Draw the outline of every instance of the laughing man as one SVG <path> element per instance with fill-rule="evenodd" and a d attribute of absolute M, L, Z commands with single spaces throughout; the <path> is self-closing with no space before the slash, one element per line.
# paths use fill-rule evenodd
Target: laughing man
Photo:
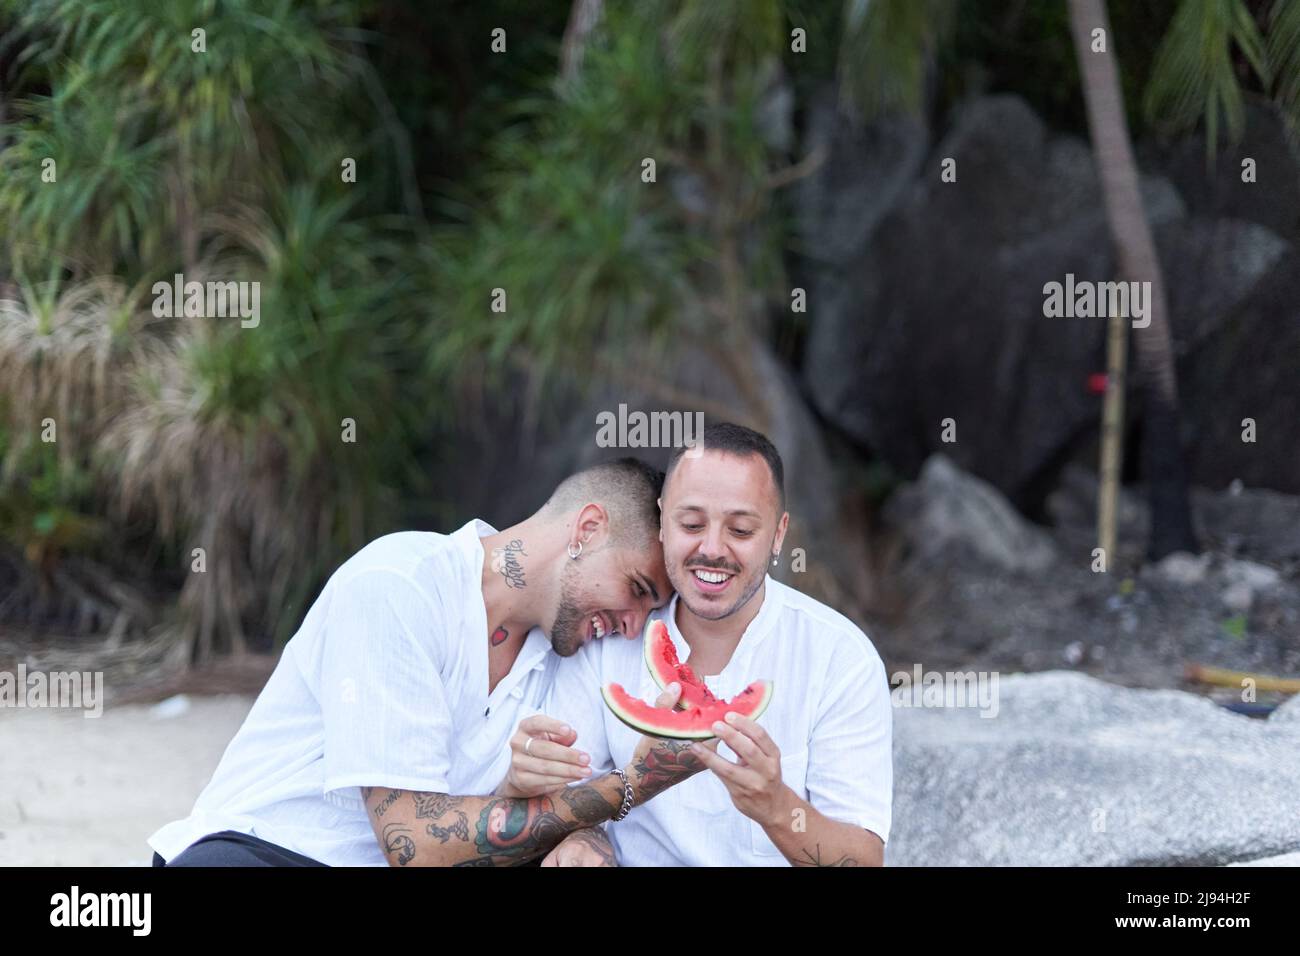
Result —
<path fill-rule="evenodd" d="M 424 866 L 517 864 L 540 858 L 577 830 L 570 851 L 596 832 L 585 828 L 612 820 L 703 768 L 703 763 L 668 752 L 666 743 L 644 737 L 617 768 L 610 764 L 562 793 L 521 798 L 491 793 L 508 764 L 506 745 L 519 718 L 542 704 L 559 660 L 610 634 L 639 634 L 649 613 L 666 602 L 670 591 L 656 530 L 661 474 L 629 458 L 592 468 L 565 479 L 538 513 L 501 532 L 476 519 L 449 535 L 411 531 L 384 536 L 366 546 L 335 572 L 293 638 L 189 816 L 153 834 L 154 866 L 372 865 Z"/>

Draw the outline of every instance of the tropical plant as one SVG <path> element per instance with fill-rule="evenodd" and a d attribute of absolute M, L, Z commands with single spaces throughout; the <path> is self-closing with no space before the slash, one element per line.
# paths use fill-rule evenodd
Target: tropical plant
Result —
<path fill-rule="evenodd" d="M 94 504 L 121 529 L 146 520 L 166 543 L 153 557 L 184 560 L 179 622 L 195 659 L 245 646 L 247 633 L 285 637 L 330 566 L 395 520 L 394 486 L 419 487 L 411 475 L 417 411 L 440 400 L 423 388 L 413 348 L 429 280 L 420 223 L 382 211 L 403 204 L 405 168 L 385 123 L 372 128 L 361 116 L 384 112 L 357 26 L 366 3 L 186 0 L 167 4 L 0 0 L 0 14 L 14 19 L 24 49 L 9 143 L 0 154 L 0 212 L 7 224 L 2 257 L 14 281 L 0 303 L 0 370 L 10 437 L 4 480 L 34 489 L 34 421 L 56 419 L 62 466 L 97 475 Z M 186 281 L 231 280 L 258 285 L 261 315 L 256 327 L 242 328 L 238 317 L 161 315 L 149 293 L 180 271 Z M 354 184 L 339 175 L 345 157 L 361 169 Z M 42 178 L 46 158 L 56 159 L 54 176 Z M 66 539 L 62 548 L 89 547 L 85 539 Z M 191 31 L 206 29 L 205 50 Z"/>
<path fill-rule="evenodd" d="M 1300 118 L 1300 6 L 1288 0 L 1273 0 L 1266 17 L 1267 33 L 1263 33 L 1249 4 L 1242 0 L 1182 0 L 1159 46 L 1145 96 L 1145 108 L 1149 121 L 1172 132 L 1182 132 L 1204 123 L 1206 134 L 1207 162 L 1212 165 L 1218 147 L 1221 125 L 1232 142 L 1241 139 L 1245 121 L 1243 82 L 1237 61 L 1239 55 L 1264 91 L 1273 93 L 1293 124 Z"/>

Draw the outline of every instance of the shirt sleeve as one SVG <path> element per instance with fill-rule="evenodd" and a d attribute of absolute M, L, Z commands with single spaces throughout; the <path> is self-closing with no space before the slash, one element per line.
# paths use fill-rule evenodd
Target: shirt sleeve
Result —
<path fill-rule="evenodd" d="M 445 620 L 433 597 L 399 572 L 372 568 L 341 582 L 333 595 L 324 629 L 321 665 L 320 701 L 323 717 L 324 799 L 338 806 L 362 809 L 360 786 L 448 793 L 452 715 L 434 651 L 445 638 Z"/>
<path fill-rule="evenodd" d="M 578 733 L 574 748 L 590 754 L 593 775 L 611 770 L 613 765 L 604 721 L 606 710 L 600 691 L 599 662 L 597 642 L 591 642 L 570 657 L 559 660 L 551 687 L 544 704 L 544 713 L 570 725 Z"/>
<path fill-rule="evenodd" d="M 870 829 L 884 842 L 888 840 L 891 823 L 893 781 L 892 766 L 892 708 L 884 666 L 875 650 L 868 645 L 866 654 L 855 648 L 852 654 L 837 655 L 832 692 L 824 697 L 811 737 L 807 775 L 809 802 L 820 812 L 833 819 Z"/>

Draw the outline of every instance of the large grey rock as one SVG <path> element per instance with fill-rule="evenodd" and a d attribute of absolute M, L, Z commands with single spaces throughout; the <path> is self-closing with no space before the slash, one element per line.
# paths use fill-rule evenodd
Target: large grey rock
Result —
<path fill-rule="evenodd" d="M 936 454 L 927 461 L 918 481 L 895 492 L 886 504 L 885 517 L 889 524 L 901 531 L 913 554 L 923 561 L 934 561 L 946 558 L 953 548 L 964 548 L 997 571 L 1041 572 L 1053 562 L 1056 552 L 1047 533 L 1023 519 L 998 491 L 987 483 L 960 470 L 944 455 Z"/>
<path fill-rule="evenodd" d="M 863 210 L 860 228 L 829 228 L 832 217 L 803 214 L 825 224 L 825 260 L 837 264 L 839 275 L 813 287 L 803 371 L 807 391 L 820 412 L 847 435 L 910 477 L 931 452 L 944 451 L 962 467 L 995 485 L 1023 510 L 1037 514 L 1062 464 L 1092 452 L 1102 403 L 1086 386 L 1089 374 L 1105 369 L 1103 320 L 1043 316 L 1043 287 L 1048 281 L 1113 279 L 1116 268 L 1091 147 L 1080 138 L 1052 135 L 1024 101 L 1011 95 L 975 99 L 957 111 L 951 132 L 934 147 L 901 195 L 896 172 L 916 169 L 912 154 L 900 153 L 894 174 L 883 177 L 865 162 L 857 181 L 880 180 L 881 202 Z M 1236 476 L 1251 485 L 1300 492 L 1300 390 L 1293 386 L 1300 348 L 1300 254 L 1280 228 L 1210 203 L 1191 219 L 1175 187 L 1160 176 L 1143 176 L 1140 186 L 1164 272 L 1173 344 L 1185 385 L 1181 389 L 1192 482 L 1220 487 Z M 1269 436 L 1252 445 L 1239 440 L 1243 417 L 1254 417 Z M 958 443 L 944 446 L 941 423 L 951 417 L 957 424 Z M 957 182 L 942 182 L 939 164 L 955 159 Z M 1141 406 L 1130 403 L 1130 421 L 1137 421 Z"/>
<path fill-rule="evenodd" d="M 891 865 L 1149 865 L 1222 864 L 1300 851 L 1300 722 L 1254 720 L 1223 710 L 1207 699 L 1179 691 L 1129 690 L 1074 673 L 1055 671 L 1000 679 L 997 717 L 984 719 L 976 709 L 894 708 L 895 818 L 885 860 Z"/>
<path fill-rule="evenodd" d="M 1232 311 L 1244 301 L 1259 282 L 1290 250 L 1289 243 L 1264 226 L 1241 220 L 1191 218 L 1165 223 L 1155 232 L 1162 265 L 1175 352 L 1189 352 L 1223 327 Z"/>
<path fill-rule="evenodd" d="M 1300 239 L 1300 153 L 1288 138 L 1285 121 L 1275 105 L 1254 97 L 1247 102 L 1243 138 L 1238 144 L 1226 143 L 1226 137 L 1220 138 L 1220 150 L 1212 167 L 1208 164 L 1204 134 L 1199 131 L 1166 146 L 1143 145 L 1143 159 L 1174 182 L 1193 215 L 1242 219 L 1261 224 L 1281 236 L 1294 240 Z M 1256 182 L 1242 182 L 1242 160 L 1248 157 L 1256 162 Z"/>
<path fill-rule="evenodd" d="M 1269 717 L 1270 722 L 1280 723 L 1289 723 L 1300 729 L 1300 694 L 1296 694 L 1280 705 Z"/>
<path fill-rule="evenodd" d="M 1037 492 L 1036 482 L 1098 417 L 1100 402 L 1086 388 L 1087 375 L 1104 367 L 1104 321 L 1045 318 L 1043 286 L 1073 273 L 1078 279 L 1107 280 L 1114 272 L 1108 232 L 1090 148 L 1078 138 L 1053 136 L 1023 100 L 1009 95 L 974 100 L 957 114 L 952 131 L 935 148 L 897 207 L 874 230 L 871 244 L 846 266 L 848 289 L 839 301 L 810 303 L 811 326 L 803 371 L 809 393 L 821 412 L 855 440 L 877 452 L 905 474 L 914 475 L 931 452 L 942 451 L 1022 504 Z M 1149 217 L 1158 225 L 1184 216 L 1183 206 L 1169 183 L 1158 179 L 1143 179 L 1142 190 Z M 946 447 L 939 441 L 944 418 L 957 421 L 958 443 Z M 949 156 L 956 161 L 957 182 L 941 182 L 940 162 Z"/>
<path fill-rule="evenodd" d="M 1291 246 L 1222 320 L 1209 325 L 1206 335 L 1178 360 L 1179 390 L 1188 441 L 1188 461 L 1193 482 L 1219 489 L 1238 479 L 1247 486 L 1300 494 L 1300 336 L 1300 248 Z M 1244 419 L 1255 421 L 1255 442 L 1243 441 Z M 1294 539 L 1300 546 L 1300 530 L 1293 525 Z"/>
<path fill-rule="evenodd" d="M 1300 497 L 1264 489 L 1243 487 L 1240 482 L 1225 489 L 1192 488 L 1193 519 L 1204 543 L 1229 555 L 1280 566 L 1300 562 Z M 1058 487 L 1047 497 L 1047 511 L 1055 527 L 1093 528 L 1096 522 L 1098 482 L 1094 470 L 1071 464 L 1063 470 Z M 1119 496 L 1119 533 L 1121 540 L 1145 540 L 1149 526 L 1148 507 L 1141 488 L 1122 487 Z M 1175 558 L 1171 564 L 1181 564 L 1183 559 Z"/>
<path fill-rule="evenodd" d="M 928 129 L 919 119 L 890 115 L 865 126 L 840 109 L 836 87 L 826 87 L 811 102 L 803 151 L 806 156 L 821 156 L 820 165 L 796 184 L 796 211 L 802 254 L 816 264 L 841 267 L 862 254 L 878 224 L 894 209 L 920 170 L 930 143 Z"/>

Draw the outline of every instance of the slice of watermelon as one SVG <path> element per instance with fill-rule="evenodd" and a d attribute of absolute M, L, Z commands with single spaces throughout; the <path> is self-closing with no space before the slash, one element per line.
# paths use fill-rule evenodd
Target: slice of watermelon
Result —
<path fill-rule="evenodd" d="M 649 671 L 660 688 L 665 689 L 670 682 L 676 681 L 683 688 L 677 706 L 684 710 L 716 704 L 718 699 L 688 665 L 680 662 L 665 623 L 659 619 L 650 623 L 643 641 L 644 658 Z"/>
<path fill-rule="evenodd" d="M 683 739 L 709 739 L 715 736 L 712 727 L 714 722 L 723 720 L 727 712 L 734 712 L 755 720 L 765 711 L 771 700 L 773 692 L 773 682 L 766 680 L 756 680 L 729 701 L 715 700 L 712 704 L 681 710 L 654 707 L 647 702 L 631 696 L 620 684 L 612 683 L 602 686 L 602 694 L 607 705 L 618 718 L 633 729 L 650 736 Z"/>

